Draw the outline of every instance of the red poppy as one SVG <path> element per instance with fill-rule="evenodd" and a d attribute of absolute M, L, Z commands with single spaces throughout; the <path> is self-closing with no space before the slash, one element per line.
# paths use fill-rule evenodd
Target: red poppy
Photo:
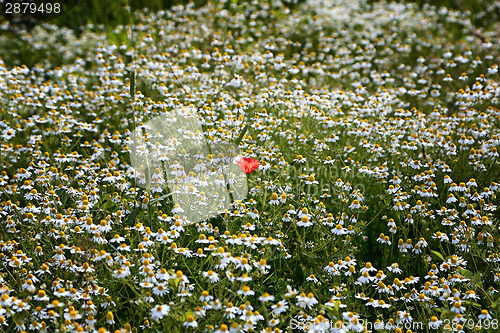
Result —
<path fill-rule="evenodd" d="M 248 157 L 240 157 L 236 162 L 236 163 L 244 172 L 248 174 L 251 173 L 258 168 L 261 164 L 258 160 Z"/>

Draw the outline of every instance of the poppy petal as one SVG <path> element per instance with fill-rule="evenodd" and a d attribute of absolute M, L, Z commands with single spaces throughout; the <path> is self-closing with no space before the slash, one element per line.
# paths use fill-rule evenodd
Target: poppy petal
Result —
<path fill-rule="evenodd" d="M 241 169 L 243 171 L 248 174 L 251 173 L 258 168 L 261 164 L 258 160 L 248 157 L 241 157 L 236 162 L 236 163 Z"/>

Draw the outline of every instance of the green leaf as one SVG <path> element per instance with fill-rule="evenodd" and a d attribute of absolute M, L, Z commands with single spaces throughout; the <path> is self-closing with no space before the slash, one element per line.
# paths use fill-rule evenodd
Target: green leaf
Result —
<path fill-rule="evenodd" d="M 140 188 L 136 195 L 135 200 L 138 201 L 143 193 L 144 192 L 144 188 Z"/>
<path fill-rule="evenodd" d="M 159 201 L 164 199 L 172 195 L 172 193 L 168 193 L 168 194 L 161 196 L 150 201 L 150 204 L 152 204 Z"/>
<path fill-rule="evenodd" d="M 236 145 L 239 145 L 248 128 L 249 125 L 247 123 L 239 135 L 235 142 L 236 142 Z"/>
<path fill-rule="evenodd" d="M 432 250 L 429 251 L 433 254 L 439 259 L 443 261 L 445 261 L 445 260 L 442 254 L 436 251 Z"/>
<path fill-rule="evenodd" d="M 470 300 L 467 300 L 465 303 L 469 305 L 471 305 L 476 308 L 478 309 L 482 309 L 482 306 L 479 304 Z"/>
<path fill-rule="evenodd" d="M 313 259 L 317 259 L 318 257 L 318 256 L 311 252 L 312 253 L 304 253 L 305 256 L 310 258 Z"/>
<path fill-rule="evenodd" d="M 65 192 L 62 192 L 61 196 L 60 194 L 60 200 L 62 203 L 63 207 L 64 207 L 66 203 L 69 198 L 69 197 Z"/>
<path fill-rule="evenodd" d="M 130 213 L 125 220 L 125 224 L 128 225 L 132 225 L 135 221 L 137 215 L 140 209 L 138 208 L 137 208 Z"/>
<path fill-rule="evenodd" d="M 324 305 L 320 305 L 320 307 L 327 310 L 331 312 L 335 309 L 334 308 Z"/>
<path fill-rule="evenodd" d="M 111 211 L 115 211 L 117 208 L 117 204 L 113 201 L 112 200 L 112 196 L 111 194 L 107 194 L 107 195 L 101 198 L 101 199 L 96 206 L 97 208 L 102 210 L 105 212 Z"/>
<path fill-rule="evenodd" d="M 461 269 L 463 270 L 460 270 L 460 273 L 464 276 L 470 279 L 473 279 L 474 275 L 473 274 L 470 270 L 465 269 Z"/>
<path fill-rule="evenodd" d="M 185 320 L 186 322 L 187 318 L 189 315 L 194 316 L 194 312 L 190 311 L 184 313 L 180 315 L 179 316 L 179 320 L 184 322 Z"/>
<path fill-rule="evenodd" d="M 341 301 L 337 300 L 336 299 L 334 307 L 336 312 L 339 313 L 341 312 L 339 312 L 340 310 L 340 302 Z"/>
<path fill-rule="evenodd" d="M 475 273 L 472 278 L 472 283 L 478 287 L 478 288 L 482 288 L 482 274 L 479 272 Z"/>
<path fill-rule="evenodd" d="M 102 206 L 107 199 L 108 199 L 110 195 L 108 194 L 101 196 L 100 200 L 96 203 L 95 207 L 97 208 Z"/>

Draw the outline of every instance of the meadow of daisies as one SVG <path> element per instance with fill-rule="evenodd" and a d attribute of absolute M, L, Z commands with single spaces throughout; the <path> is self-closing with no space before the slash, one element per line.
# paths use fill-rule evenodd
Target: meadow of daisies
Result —
<path fill-rule="evenodd" d="M 131 24 L 109 28 L 87 25 L 81 34 L 47 23 L 23 33 L 1 35 L 2 54 L 17 57 L 33 55 L 32 65 L 0 63 L 0 329 L 4 332 L 345 332 L 497 332 L 500 322 L 500 269 L 499 195 L 500 189 L 499 26 L 479 27 L 471 23 L 471 13 L 439 7 L 381 2 L 327 0 L 303 2 L 291 10 L 278 1 L 212 2 L 205 6 L 174 6 L 171 10 L 130 12 Z M 130 156 L 133 131 L 155 118 L 191 108 L 198 114 L 208 143 L 237 143 L 241 156 L 257 159 L 261 166 L 247 175 L 248 193 L 216 216 L 193 224 L 172 200 L 168 187 L 139 187 Z M 181 168 L 175 168 L 180 178 L 191 177 Z M 495 11 L 500 4 L 493 0 L 488 10 Z"/>

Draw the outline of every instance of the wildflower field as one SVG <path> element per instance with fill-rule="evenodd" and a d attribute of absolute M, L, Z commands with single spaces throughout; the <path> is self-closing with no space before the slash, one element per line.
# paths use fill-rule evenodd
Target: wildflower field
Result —
<path fill-rule="evenodd" d="M 498 208 L 500 201 L 500 26 L 490 16 L 500 10 L 500 1 L 489 1 L 477 12 L 423 4 L 360 0 L 303 1 L 297 4 L 261 0 L 248 2 L 226 1 L 179 5 L 163 10 L 118 8 L 127 19 L 113 26 L 86 24 L 78 31 L 47 22 L 27 30 L 11 31 L 7 21 L 0 24 L 0 332 L 496 332 L 500 330 L 500 216 Z M 165 124 L 176 124 L 172 135 L 155 129 Z M 180 160 L 192 158 L 192 171 Z"/>

